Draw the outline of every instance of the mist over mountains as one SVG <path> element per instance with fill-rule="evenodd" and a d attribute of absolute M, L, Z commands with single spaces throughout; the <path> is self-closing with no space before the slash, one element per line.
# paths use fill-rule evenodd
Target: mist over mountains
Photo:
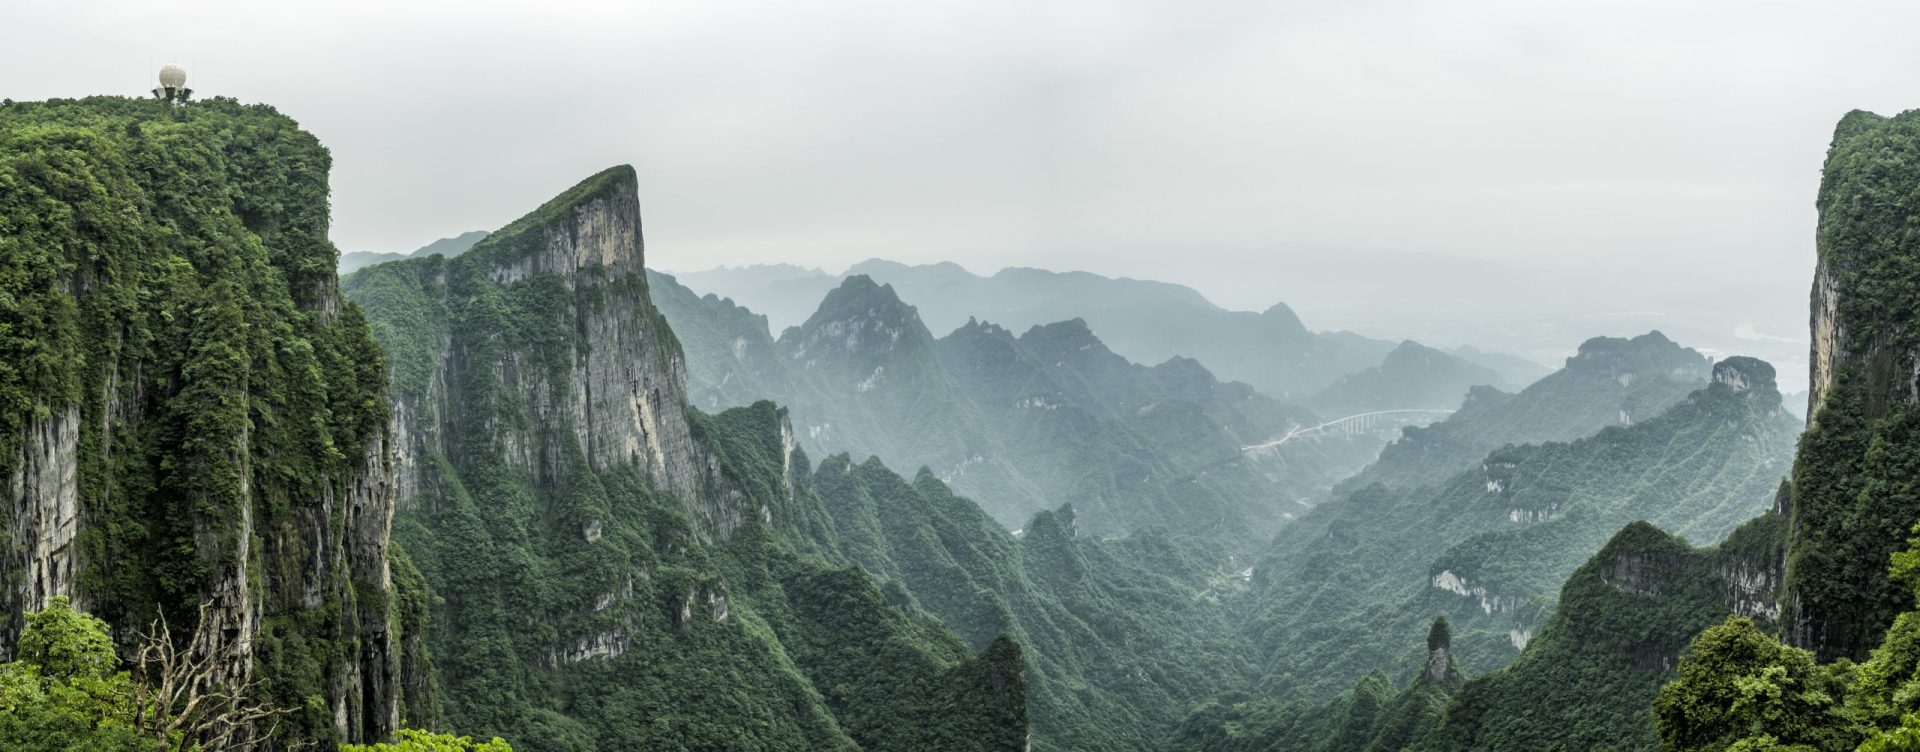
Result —
<path fill-rule="evenodd" d="M 1527 265 L 1418 253 L 1340 249 L 1261 248 L 1212 255 L 1250 255 L 1289 273 L 1251 277 L 1226 270 L 1166 263 L 1185 254 L 1178 244 L 1157 244 L 1062 256 L 1099 268 L 1161 283 L 1126 281 L 1145 297 L 1241 311 L 1267 311 L 1278 302 L 1322 336 L 1354 332 L 1395 343 L 1406 338 L 1449 352 L 1462 346 L 1517 355 L 1532 364 L 1551 364 L 1571 354 L 1573 345 L 1596 333 L 1661 330 L 1715 357 L 1749 353 L 1779 365 L 1783 384 L 1795 390 L 1805 369 L 1804 323 L 1790 305 L 1755 305 L 1763 301 L 1793 303 L 1802 292 L 1748 281 L 1739 275 L 1698 279 L 1657 274 L 1638 266 L 1600 264 L 1578 269 L 1543 260 Z M 777 265 L 673 272 L 691 288 L 727 297 L 767 315 L 776 331 L 802 320 L 836 275 L 812 267 Z M 876 259 L 857 264 L 837 276 L 864 274 L 899 287 L 912 300 L 939 289 L 969 295 L 992 289 L 985 306 L 1005 306 L 1007 321 L 1023 322 L 1026 312 L 1041 320 L 1049 303 L 1021 300 L 1020 279 L 1032 280 L 1039 271 L 1012 267 L 981 278 L 972 264 L 907 265 Z M 928 319 L 935 329 L 973 314 L 943 309 L 930 301 Z M 1131 351 L 1118 342 L 1116 350 L 1148 361 L 1161 349 Z M 1507 374 L 1522 385 L 1524 373 Z"/>
<path fill-rule="evenodd" d="M 863 262 L 840 274 L 791 264 L 670 273 L 649 267 L 641 169 L 621 163 L 586 173 L 495 229 L 456 234 L 409 253 L 342 253 L 331 243 L 330 153 L 320 138 L 269 105 L 192 98 L 170 65 L 154 95 L 0 103 L 0 648 L 0 749 L 594 752 L 635 749 L 1019 752 L 1529 752 L 1539 750 L 1854 752 L 1911 749 L 1920 730 L 1920 121 L 1854 110 L 1835 124 L 1820 184 L 1806 336 L 1774 333 L 1787 312 L 1742 298 L 1746 277 L 1669 279 L 1647 269 L 1558 272 L 1391 253 L 1296 254 L 1298 277 L 1217 284 L 1258 311 L 1218 304 L 1186 282 L 1012 266 L 984 276 L 958 263 Z"/>

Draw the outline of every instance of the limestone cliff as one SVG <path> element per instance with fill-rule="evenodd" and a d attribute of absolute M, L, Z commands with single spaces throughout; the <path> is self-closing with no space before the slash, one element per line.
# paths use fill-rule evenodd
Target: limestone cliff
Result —
<path fill-rule="evenodd" d="M 1839 122 L 1829 151 L 1818 198 L 1817 263 L 1810 304 L 1812 337 L 1808 428 L 1794 472 L 1792 517 L 1782 614 L 1788 638 L 1824 657 L 1865 658 L 1897 613 L 1910 604 L 1911 592 L 1887 578 L 1885 564 L 1891 552 L 1903 546 L 1913 520 L 1920 517 L 1920 484 L 1913 461 L 1894 448 L 1911 443 L 1920 395 L 1920 332 L 1912 324 L 1920 307 L 1920 238 L 1913 230 L 1920 202 L 1912 161 L 1920 152 L 1920 113 L 1910 112 L 1891 118 L 1855 111 Z"/>
<path fill-rule="evenodd" d="M 177 631 L 189 629 L 204 602 L 227 678 L 266 677 L 269 696 L 255 698 L 295 709 L 274 741 L 359 741 L 386 738 L 400 721 L 397 700 L 401 658 L 392 619 L 387 547 L 393 501 L 380 360 L 361 318 L 341 305 L 332 268 L 337 253 L 326 238 L 328 154 L 312 136 L 270 108 L 216 100 L 177 109 L 146 100 L 95 99 L 0 106 L 0 294 L 0 448 L 5 546 L 0 548 L 0 654 L 9 654 L 23 614 L 63 595 L 112 623 L 123 646 L 164 613 Z"/>
<path fill-rule="evenodd" d="M 425 343 L 422 351 L 394 353 L 416 372 L 396 381 L 392 421 L 401 508 L 439 498 L 422 487 L 421 467 L 440 455 L 493 456 L 532 478 L 562 477 L 576 447 L 591 472 L 636 466 L 683 505 L 703 541 L 724 538 L 748 516 L 766 516 L 768 509 L 739 505 L 745 497 L 719 470 L 710 450 L 692 439 L 687 415 L 686 365 L 677 342 L 649 300 L 644 270 L 640 212 L 633 169 L 624 165 L 596 175 L 486 239 L 457 259 L 427 258 L 401 267 L 432 302 L 433 311 L 405 324 L 412 332 L 382 333 Z M 503 310 L 488 310 L 474 299 L 504 304 Z M 400 322 L 380 317 L 375 326 L 396 328 Z M 460 398 L 449 400 L 450 384 Z"/>
<path fill-rule="evenodd" d="M 891 605 L 868 575 L 836 559 L 824 508 L 801 480 L 812 473 L 783 411 L 766 402 L 709 416 L 687 405 L 687 371 L 680 345 L 650 300 L 635 171 L 620 165 L 589 178 L 455 258 L 418 258 L 367 267 L 342 283 L 348 297 L 364 309 L 391 362 L 398 507 L 395 535 L 433 593 L 428 634 L 448 726 L 479 736 L 565 741 L 581 749 L 715 748 L 814 749 L 1001 749 L 1026 729 L 1018 655 L 973 654 L 946 627 Z"/>

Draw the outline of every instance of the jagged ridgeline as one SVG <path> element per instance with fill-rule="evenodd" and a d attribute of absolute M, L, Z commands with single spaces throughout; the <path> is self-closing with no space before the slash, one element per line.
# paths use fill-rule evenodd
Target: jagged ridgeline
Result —
<path fill-rule="evenodd" d="M 1372 458 L 1385 437 L 1375 434 L 1310 436 L 1278 446 L 1276 440 L 1320 420 L 1235 382 L 1221 382 L 1198 361 L 1177 357 L 1148 368 L 1112 352 L 1083 319 L 1037 325 L 1018 335 L 999 325 L 972 320 L 937 339 L 893 288 L 857 274 L 827 293 L 814 315 L 773 340 L 764 318 L 715 295 L 697 296 L 668 276 L 655 274 L 651 281 L 661 309 L 684 339 L 697 404 L 722 406 L 771 397 L 791 407 L 802 444 L 824 451 L 878 456 L 894 468 L 927 467 L 1009 527 L 1021 527 L 1032 514 L 1071 503 L 1081 530 L 1094 535 L 1120 535 L 1151 526 L 1207 538 L 1236 553 L 1257 550 L 1275 529 L 1304 508 L 1297 500 L 1317 496 Z"/>
<path fill-rule="evenodd" d="M 398 507 L 395 529 L 435 595 L 428 634 L 447 724 L 465 733 L 500 734 L 525 749 L 874 749 L 1018 749 L 1026 742 L 1026 697 L 1020 648 L 982 632 L 977 654 L 948 628 L 882 589 L 840 552 L 834 518 L 810 488 L 811 469 L 783 413 L 767 402 L 708 416 L 686 406 L 686 373 L 680 346 L 649 300 L 634 172 L 624 165 L 593 176 L 452 259 L 434 256 L 369 267 L 343 283 L 390 357 Z"/>
<path fill-rule="evenodd" d="M 228 681 L 260 676 L 274 705 L 296 709 L 279 727 L 286 739 L 322 741 L 385 739 L 400 720 L 402 685 L 425 686 L 401 648 L 416 625 L 395 611 L 396 583 L 407 583 L 403 565 L 389 569 L 388 526 L 392 509 L 384 367 L 358 309 L 340 304 L 333 268 L 337 252 L 327 239 L 329 155 L 316 139 L 270 107 L 215 99 L 176 109 L 158 101 L 100 98 L 0 105 L 0 477 L 6 477 L 5 546 L 0 556 L 0 653 L 11 656 L 24 611 L 42 609 L 57 595 L 109 620 L 124 646 L 163 612 L 176 627 L 192 624 L 203 601 L 231 660 L 223 670 Z"/>

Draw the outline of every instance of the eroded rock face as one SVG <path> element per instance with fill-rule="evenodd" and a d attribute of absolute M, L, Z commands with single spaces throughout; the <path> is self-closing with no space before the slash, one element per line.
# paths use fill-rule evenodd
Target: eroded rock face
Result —
<path fill-rule="evenodd" d="M 21 449 L 12 463 L 14 470 L 5 487 L 10 511 L 7 533 L 12 545 L 6 551 L 3 570 L 15 574 L 6 591 L 8 614 L 44 609 L 51 598 L 60 595 L 77 596 L 75 581 L 81 565 L 79 548 L 74 544 L 80 526 L 77 486 L 80 417 L 77 405 L 54 414 L 31 421 L 21 435 Z M 0 649 L 11 656 L 14 629 L 0 630 Z M 76 601 L 75 606 L 85 610 L 85 601 Z"/>
<path fill-rule="evenodd" d="M 1825 396 L 1831 387 L 1837 363 L 1845 357 L 1845 331 L 1839 319 L 1839 292 L 1827 259 L 1822 257 L 1817 264 L 1812 297 L 1810 378 L 1807 414 L 1810 427 L 1817 424 L 1818 413 Z"/>
<path fill-rule="evenodd" d="M 175 636 L 200 628 L 219 657 L 218 676 L 232 682 L 270 671 L 274 685 L 252 699 L 300 709 L 265 746 L 337 738 L 350 742 L 385 741 L 397 725 L 398 651 L 390 628 L 391 586 L 386 553 L 394 490 L 375 374 L 381 367 L 365 326 L 341 304 L 332 265 L 336 251 L 326 239 L 328 156 L 313 137 L 270 108 L 235 105 L 180 111 L 143 111 L 135 101 L 44 103 L 65 122 L 94 122 L 92 139 L 69 154 L 82 169 L 23 176 L 25 195 L 35 195 L 43 180 L 84 175 L 90 186 L 45 194 L 75 216 L 112 216 L 117 236 L 79 225 L 57 226 L 39 244 L 48 256 L 8 253 L 0 262 L 4 274 L 29 271 L 35 307 L 68 311 L 70 321 L 8 322 L 48 352 L 65 353 L 24 384 L 32 404 L 9 405 L 0 464 L 0 659 L 10 658 L 25 615 L 62 596 L 109 622 L 123 651 L 164 612 Z M 175 162 L 167 142 L 218 137 L 224 158 Z M 154 191 L 144 160 L 172 163 L 165 191 Z M 192 139 L 148 139 L 140 135 L 192 123 Z"/>
<path fill-rule="evenodd" d="M 680 349 L 648 297 L 637 186 L 631 169 L 622 167 L 594 178 L 595 188 L 583 196 L 567 196 L 486 239 L 462 257 L 443 266 L 422 265 L 420 285 L 452 310 L 478 294 L 462 275 L 480 274 L 506 295 L 539 296 L 556 332 L 574 345 L 558 353 L 564 367 L 553 367 L 557 349 L 536 340 L 498 349 L 497 333 L 455 324 L 440 337 L 440 350 L 420 392 L 398 391 L 391 417 L 400 505 L 433 504 L 443 490 L 430 486 L 420 466 L 460 451 L 460 441 L 489 441 L 488 450 L 463 456 L 495 455 L 538 483 L 564 476 L 575 446 L 595 473 L 635 465 L 683 504 L 703 541 L 724 538 L 750 518 L 769 516 L 726 476 L 712 452 L 693 439 L 687 414 L 686 365 Z M 496 398 L 476 407 L 448 403 L 449 385 L 472 384 L 479 380 L 497 386 Z M 785 429 L 787 448 L 792 451 L 791 429 Z"/>

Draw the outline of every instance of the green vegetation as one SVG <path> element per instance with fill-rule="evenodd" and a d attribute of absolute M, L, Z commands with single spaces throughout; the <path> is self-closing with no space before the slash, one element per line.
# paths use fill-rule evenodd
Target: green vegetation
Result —
<path fill-rule="evenodd" d="M 329 155 L 313 136 L 270 107 L 213 99 L 178 108 L 152 101 L 99 97 L 0 105 L 0 476 L 13 477 L 31 464 L 44 480 L 6 510 L 8 529 L 54 541 L 58 549 L 38 554 L 20 538 L 4 554 L 0 641 L 10 637 L 36 602 L 27 593 L 76 593 L 110 622 L 142 626 L 162 614 L 179 623 L 210 597 L 251 643 L 254 670 L 269 678 L 273 702 L 300 709 L 281 724 L 289 738 L 325 742 L 383 732 L 383 712 L 356 713 L 364 686 L 347 676 L 385 675 L 388 593 L 381 588 L 384 536 L 371 536 L 372 518 L 348 516 L 359 482 L 383 470 L 377 456 L 387 416 L 381 358 L 357 309 L 341 305 L 334 287 L 335 250 L 326 239 Z M 33 462 L 73 464 L 71 478 Z M 351 728 L 336 728 L 334 708 L 340 708 Z"/>
<path fill-rule="evenodd" d="M 80 749 L 104 752 L 152 752 L 169 748 L 179 737 L 156 739 L 148 735 L 139 721 L 148 714 L 135 700 L 134 684 L 128 673 L 120 671 L 106 624 L 97 618 L 71 609 L 65 597 L 58 597 L 43 611 L 25 615 L 26 626 L 19 636 L 16 662 L 0 663 L 0 747 L 21 752 L 61 752 Z"/>
<path fill-rule="evenodd" d="M 1885 564 L 1920 513 L 1920 408 L 1916 408 L 1911 375 L 1920 346 L 1920 240 L 1914 233 L 1920 174 L 1913 166 L 1920 153 L 1920 111 L 1889 118 L 1855 111 L 1840 122 L 1830 149 L 1817 203 L 1821 213 L 1817 238 L 1819 270 L 1814 286 L 1816 359 L 1815 406 L 1795 469 L 1795 525 L 1787 562 L 1789 640 L 1825 658 L 1863 659 L 1910 601 L 1905 589 L 1885 575 Z M 1827 365 L 1828 387 L 1822 392 L 1820 365 Z"/>
<path fill-rule="evenodd" d="M 344 282 L 394 362 L 392 387 L 409 438 L 401 456 L 413 469 L 393 531 L 436 599 L 425 620 L 446 726 L 511 739 L 519 750 L 1016 749 L 1026 741 L 1027 706 L 1022 649 L 995 633 L 970 646 L 933 617 L 890 594 L 842 555 L 823 502 L 805 481 L 813 472 L 805 456 L 784 446 L 785 414 L 768 402 L 706 416 L 681 405 L 680 346 L 648 302 L 637 237 L 622 238 L 618 228 L 639 228 L 632 170 L 621 166 L 589 179 L 455 258 L 430 257 L 368 267 Z M 594 400 L 601 368 L 628 369 L 612 384 L 642 394 L 649 414 L 635 415 L 633 402 Z M 608 462 L 606 444 L 622 441 L 623 420 L 638 429 L 636 453 Z M 587 242 L 575 221 L 610 234 L 556 254 L 553 242 Z"/>
<path fill-rule="evenodd" d="M 1914 314 L 1920 307 L 1920 242 L 1912 231 L 1920 174 L 1912 165 L 1920 149 L 1920 111 L 1889 118 L 1856 111 L 1839 122 L 1820 191 L 1819 266 L 1814 285 L 1814 412 L 1796 459 L 1783 533 L 1785 578 L 1780 637 L 1738 617 L 1699 635 L 1681 661 L 1677 679 L 1662 689 L 1654 706 L 1662 746 L 1678 750 L 1899 750 L 1920 748 L 1920 609 L 1920 538 L 1908 538 L 1920 513 L 1920 412 L 1911 384 L 1920 337 Z"/>
<path fill-rule="evenodd" d="M 469 737 L 457 737 L 447 734 L 438 734 L 416 729 L 402 729 L 397 734 L 398 740 L 393 743 L 378 743 L 370 745 L 342 745 L 341 752 L 512 752 L 511 746 L 497 737 L 485 742 L 475 742 Z"/>
<path fill-rule="evenodd" d="M 1277 703 L 1237 693 L 1212 700 L 1198 708 L 1173 735 L 1172 749 L 1229 752 L 1267 752 L 1275 750 L 1300 750 L 1304 752 L 1390 752 L 1418 748 L 1432 740 L 1445 720 L 1448 700 L 1460 690 L 1461 681 L 1451 655 L 1450 627 L 1444 616 L 1429 626 L 1427 657 L 1421 670 L 1400 690 L 1379 670 L 1367 674 L 1348 692 L 1322 705 L 1300 700 Z"/>
<path fill-rule="evenodd" d="M 1631 338 L 1596 337 L 1581 344 L 1576 355 L 1567 359 L 1564 367 L 1512 395 L 1487 386 L 1473 387 L 1455 413 L 1437 424 L 1406 429 L 1402 438 L 1383 448 L 1377 461 L 1337 486 L 1333 497 L 1341 498 L 1377 482 L 1396 489 L 1435 483 L 1476 464 L 1503 446 L 1573 441 L 1612 426 L 1626 425 L 1654 416 L 1692 393 L 1710 375 L 1706 356 L 1672 342 L 1657 331 Z"/>
<path fill-rule="evenodd" d="M 1151 531 L 1112 541 L 1075 534 L 1075 511 L 1068 507 L 1035 515 L 1018 538 L 1009 534 L 970 501 L 956 496 L 925 469 L 910 483 L 872 459 L 856 465 L 842 454 L 822 461 L 809 484 L 826 506 L 842 552 L 886 582 L 892 598 L 931 612 L 976 646 L 1007 633 L 1026 648 L 1035 750 L 1153 750 L 1188 708 L 1223 685 L 1243 684 L 1251 678 L 1245 658 L 1249 650 L 1232 625 L 1226 602 L 1242 585 L 1238 577 L 1215 569 L 1210 552 L 1163 532 Z"/>
<path fill-rule="evenodd" d="M 1452 621 L 1453 654 L 1470 673 L 1484 673 L 1511 661 L 1541 627 L 1563 582 L 1627 522 L 1644 519 L 1697 540 L 1716 541 L 1766 507 L 1790 456 L 1797 423 L 1780 409 L 1770 365 L 1737 357 L 1718 365 L 1718 380 L 1655 416 L 1576 441 L 1504 448 L 1440 484 L 1396 490 L 1376 484 L 1319 507 L 1276 537 L 1271 553 L 1256 567 L 1250 632 L 1267 663 L 1263 687 L 1275 694 L 1320 698 L 1376 668 L 1413 663 L 1417 646 L 1409 639 L 1436 613 Z M 1527 390 L 1557 388 L 1558 374 Z M 1506 403 L 1523 408 L 1525 394 Z"/>

